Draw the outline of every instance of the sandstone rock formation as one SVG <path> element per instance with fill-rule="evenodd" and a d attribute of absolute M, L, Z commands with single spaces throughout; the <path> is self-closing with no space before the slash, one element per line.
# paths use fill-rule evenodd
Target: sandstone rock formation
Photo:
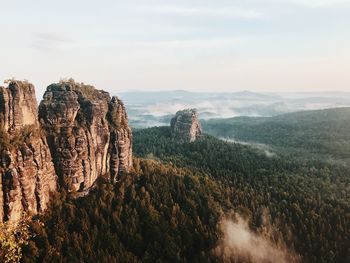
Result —
<path fill-rule="evenodd" d="M 194 142 L 202 133 L 202 131 L 201 126 L 198 119 L 198 114 L 196 109 L 184 109 L 186 110 L 178 111 L 175 116 L 175 117 L 171 119 L 171 131 L 174 138 L 181 143 L 190 142 Z"/>
<path fill-rule="evenodd" d="M 128 172 L 132 166 L 132 133 L 130 128 L 128 125 L 128 121 L 126 111 L 123 102 L 116 97 L 113 97 L 109 104 L 109 109 L 108 118 L 110 126 L 110 145 L 109 149 L 110 159 L 110 172 L 112 181 L 115 182 L 118 180 L 118 174 L 122 172 Z"/>
<path fill-rule="evenodd" d="M 103 91 L 96 90 L 94 87 L 81 84 L 70 81 L 50 85 L 45 93 L 39 109 L 39 117 L 47 133 L 47 137 L 53 157 L 57 174 L 60 180 L 60 184 L 70 191 L 85 193 L 91 188 L 98 177 L 106 175 L 110 173 L 115 181 L 117 174 L 123 171 L 128 172 L 132 165 L 132 153 L 131 146 L 132 138 L 131 131 L 127 123 L 127 118 L 124 106 L 117 98 L 110 98 L 109 94 Z"/>
<path fill-rule="evenodd" d="M 8 88 L 0 87 L 0 122 L 4 130 L 12 132 L 18 130 L 22 128 L 26 125 L 38 125 L 37 110 L 37 102 L 35 96 L 35 90 L 33 85 L 29 83 L 25 82 L 14 81 L 10 82 Z"/>
<path fill-rule="evenodd" d="M 49 200 L 50 192 L 57 190 L 57 179 L 46 139 L 41 131 L 37 115 L 37 102 L 33 85 L 26 82 L 12 81 L 7 88 L 0 87 L 0 222 L 4 220 L 14 221 L 20 218 L 23 212 L 37 213 L 46 209 Z"/>
<path fill-rule="evenodd" d="M 25 211 L 34 214 L 44 211 L 47 207 L 51 193 L 62 187 L 79 196 L 87 194 L 99 176 L 111 176 L 111 181 L 116 182 L 121 172 L 129 172 L 132 166 L 132 133 L 129 127 L 125 108 L 122 102 L 116 97 L 111 98 L 107 92 L 97 90 L 91 86 L 80 84 L 70 80 L 50 85 L 47 89 L 38 110 L 34 86 L 26 82 L 12 81 L 7 88 L 0 87 L 0 222 L 5 220 L 17 221 Z"/>

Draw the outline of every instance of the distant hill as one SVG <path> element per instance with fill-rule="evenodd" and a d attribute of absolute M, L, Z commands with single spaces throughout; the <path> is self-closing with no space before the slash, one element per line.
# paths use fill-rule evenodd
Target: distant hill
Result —
<path fill-rule="evenodd" d="M 304 151 L 315 154 L 321 154 L 336 158 L 346 159 L 350 159 L 350 108 L 337 108 L 322 110 L 297 112 L 270 117 L 240 117 L 225 119 L 216 119 L 201 121 L 205 132 L 214 136 L 224 138 L 247 142 L 256 142 L 271 145 L 285 151 L 295 150 L 298 151 Z"/>
<path fill-rule="evenodd" d="M 166 125 L 170 125 L 168 116 L 174 115 L 178 111 L 187 108 L 196 108 L 201 119 L 225 118 L 229 118 L 241 116 L 260 117 L 269 117 L 287 113 L 308 110 L 315 110 L 331 108 L 346 107 L 350 106 L 350 93 L 261 93 L 249 91 L 231 92 L 191 92 L 183 90 L 176 90 L 172 91 L 158 91 L 148 92 L 142 91 L 124 92 L 117 95 L 121 97 L 126 105 L 131 126 L 135 128 L 141 128 Z"/>

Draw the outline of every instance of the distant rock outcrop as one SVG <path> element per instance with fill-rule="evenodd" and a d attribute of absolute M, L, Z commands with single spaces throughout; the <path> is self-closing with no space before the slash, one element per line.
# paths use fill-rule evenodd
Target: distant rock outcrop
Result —
<path fill-rule="evenodd" d="M 5 220 L 14 221 L 18 220 L 25 211 L 34 214 L 44 211 L 47 207 L 51 193 L 62 187 L 79 195 L 87 194 L 99 176 L 111 176 L 111 181 L 116 182 L 121 172 L 129 172 L 132 166 L 132 133 L 129 127 L 125 108 L 121 100 L 116 97 L 111 98 L 107 92 L 96 90 L 93 86 L 84 85 L 70 80 L 50 85 L 45 92 L 43 100 L 38 108 L 33 85 L 26 82 L 11 81 L 7 88 L 0 87 L 0 222 Z"/>
<path fill-rule="evenodd" d="M 175 117 L 171 119 L 171 130 L 173 137 L 181 143 L 190 142 L 194 142 L 202 133 L 202 129 L 198 118 L 198 114 L 196 109 L 184 109 L 186 110 L 178 111 L 175 116 Z"/>
<path fill-rule="evenodd" d="M 12 81 L 7 88 L 0 87 L 0 222 L 4 220 L 14 221 L 19 219 L 23 212 L 37 213 L 46 209 L 49 199 L 50 192 L 57 190 L 57 179 L 49 148 L 45 137 L 40 128 L 37 115 L 37 104 L 35 93 L 34 86 L 26 82 Z"/>

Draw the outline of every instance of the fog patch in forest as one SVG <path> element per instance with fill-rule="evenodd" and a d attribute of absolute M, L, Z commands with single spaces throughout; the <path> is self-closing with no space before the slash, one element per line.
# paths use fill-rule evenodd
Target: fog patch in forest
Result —
<path fill-rule="evenodd" d="M 218 139 L 225 141 L 225 142 L 236 143 L 249 146 L 260 151 L 261 152 L 269 158 L 276 157 L 277 154 L 275 152 L 271 151 L 271 147 L 269 145 L 261 143 L 251 142 L 247 142 L 238 140 L 231 138 L 218 137 L 220 138 Z"/>
<path fill-rule="evenodd" d="M 270 224 L 267 214 L 265 212 L 262 217 L 263 221 L 262 226 L 256 231 L 250 230 L 248 222 L 239 215 L 235 214 L 235 219 L 227 218 L 222 219 L 219 224 L 219 228 L 222 233 L 222 236 L 217 245 L 213 253 L 220 258 L 224 263 L 235 262 L 268 263 L 272 263 L 276 262 L 283 263 L 298 263 L 301 261 L 300 256 L 296 255 L 292 250 L 288 248 L 277 228 Z"/>

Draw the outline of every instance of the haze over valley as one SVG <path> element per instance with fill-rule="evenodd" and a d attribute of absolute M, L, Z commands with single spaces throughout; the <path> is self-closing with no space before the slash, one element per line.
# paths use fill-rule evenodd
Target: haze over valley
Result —
<path fill-rule="evenodd" d="M 229 118 L 241 116 L 260 117 L 269 117 L 292 112 L 350 106 L 350 93 L 344 92 L 317 92 L 301 93 L 297 92 L 283 93 L 259 93 L 247 91 L 226 93 L 204 92 L 192 92 L 180 90 L 174 91 L 158 91 L 149 92 L 145 91 L 123 92 L 119 94 L 128 108 L 128 114 L 130 121 L 130 125 L 135 128 L 143 128 L 147 127 L 168 125 L 172 116 L 179 110 L 187 108 L 196 108 L 199 113 L 199 118 L 205 120 L 219 118 Z"/>

